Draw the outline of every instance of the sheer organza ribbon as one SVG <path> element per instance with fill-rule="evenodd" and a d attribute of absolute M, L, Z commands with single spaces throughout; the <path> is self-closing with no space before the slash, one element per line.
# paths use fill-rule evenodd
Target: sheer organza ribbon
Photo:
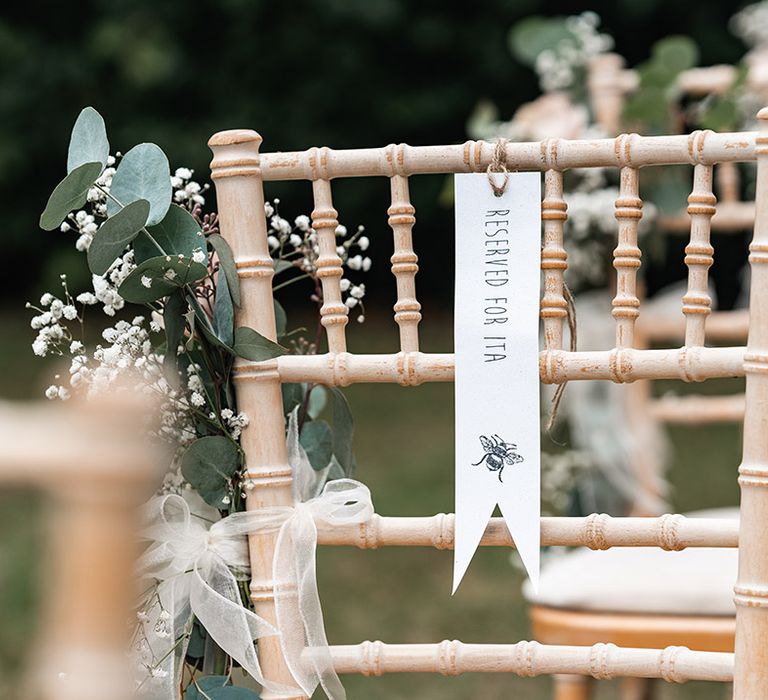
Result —
<path fill-rule="evenodd" d="M 338 479 L 324 483 L 329 469 L 314 471 L 299 443 L 295 413 L 289 422 L 288 453 L 293 472 L 294 506 L 268 508 L 232 514 L 211 524 L 181 497 L 174 494 L 155 498 L 148 504 L 150 525 L 146 534 L 151 543 L 140 562 L 142 575 L 159 580 L 157 593 L 160 604 L 155 606 L 147 626 L 160 630 L 159 645 L 152 639 L 153 656 L 160 661 L 151 684 L 153 698 L 177 698 L 186 646 L 182 641 L 194 615 L 214 641 L 260 684 L 276 693 L 291 689 L 264 677 L 254 645 L 254 639 L 278 634 L 286 663 L 297 684 L 309 698 L 319 684 L 330 700 L 342 700 L 347 696 L 333 667 L 325 631 L 316 580 L 317 521 L 334 526 L 368 521 L 374 511 L 368 487 L 352 479 Z M 277 532 L 272 578 L 275 583 L 276 627 L 241 604 L 240 582 L 248 578 L 247 534 Z M 163 630 L 164 618 L 169 629 Z"/>

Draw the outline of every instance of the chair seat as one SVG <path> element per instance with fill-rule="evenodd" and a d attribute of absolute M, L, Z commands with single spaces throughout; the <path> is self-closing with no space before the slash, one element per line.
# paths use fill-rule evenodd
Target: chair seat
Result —
<path fill-rule="evenodd" d="M 629 547 L 598 551 L 579 549 L 560 555 L 542 568 L 538 593 L 534 593 L 529 581 L 524 586 L 525 597 L 532 603 L 545 606 L 598 612 L 692 615 L 734 615 L 733 588 L 737 574 L 738 550 L 719 548 L 692 548 L 676 552 L 669 552 L 653 547 Z M 738 509 L 727 508 L 693 512 L 685 515 L 691 517 L 738 519 Z"/>

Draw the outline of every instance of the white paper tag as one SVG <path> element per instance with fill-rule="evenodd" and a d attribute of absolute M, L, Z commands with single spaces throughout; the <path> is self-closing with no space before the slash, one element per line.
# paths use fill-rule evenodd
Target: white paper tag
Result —
<path fill-rule="evenodd" d="M 534 587 L 538 586 L 540 546 L 540 426 L 538 346 L 540 267 L 540 173 L 511 173 L 503 196 L 495 197 L 486 174 L 456 174 L 455 179 L 456 263 L 455 312 L 455 397 L 456 401 L 455 536 L 453 593 L 459 586 L 497 503 Z"/>

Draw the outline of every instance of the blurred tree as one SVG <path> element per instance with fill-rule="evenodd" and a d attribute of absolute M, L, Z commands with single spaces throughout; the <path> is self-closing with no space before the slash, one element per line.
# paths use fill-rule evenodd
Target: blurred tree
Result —
<path fill-rule="evenodd" d="M 417 144 L 464 141 L 466 119 L 480 98 L 491 98 L 508 117 L 516 106 L 537 96 L 536 76 L 511 58 L 506 37 L 511 24 L 530 14 L 570 14 L 587 9 L 583 3 L 548 0 L 476 0 L 470 4 L 453 0 L 291 0 L 200 0 L 192 4 L 178 0 L 86 0 L 80 3 L 30 2 L 7 6 L 0 18 L 0 189 L 4 204 L 5 236 L 9 302 L 31 296 L 63 270 L 71 274 L 74 286 L 85 270 L 69 236 L 40 232 L 36 223 L 48 192 L 64 173 L 59 171 L 72 122 L 82 106 L 93 103 L 110 123 L 112 150 L 126 149 L 139 141 L 155 141 L 170 155 L 173 164 L 193 167 L 204 180 L 209 156 L 205 143 L 211 133 L 222 128 L 246 126 L 258 129 L 265 138 L 264 150 L 298 149 L 319 144 L 353 148 L 402 141 Z M 689 34 L 701 48 L 702 64 L 736 61 L 744 51 L 739 41 L 727 33 L 727 20 L 738 7 L 713 0 L 679 0 L 676 4 L 655 0 L 602 0 L 588 5 L 598 13 L 631 65 L 646 59 L 652 42 L 670 33 Z M 424 252 L 427 240 L 434 250 L 424 264 L 422 288 L 444 298 L 451 290 L 436 282 L 452 262 L 452 211 L 440 208 L 436 198 L 444 181 L 426 177 L 413 184 L 413 195 L 418 211 L 416 246 Z M 335 196 L 342 220 L 350 225 L 367 224 L 379 279 L 389 279 L 387 259 L 391 248 L 385 217 L 388 189 L 381 181 L 339 182 Z M 268 193 L 283 198 L 282 214 L 290 218 L 311 208 L 309 188 L 300 182 L 271 187 Z"/>

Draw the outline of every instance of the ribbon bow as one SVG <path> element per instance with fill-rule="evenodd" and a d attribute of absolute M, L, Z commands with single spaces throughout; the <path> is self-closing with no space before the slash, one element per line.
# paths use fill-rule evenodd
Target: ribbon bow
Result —
<path fill-rule="evenodd" d="M 162 649 L 152 644 L 155 659 L 159 660 L 151 679 L 152 697 L 167 699 L 176 698 L 186 651 L 184 640 L 194 615 L 219 647 L 239 663 L 259 684 L 274 692 L 285 692 L 291 689 L 263 677 L 253 640 L 266 636 L 279 635 L 284 658 L 295 681 L 309 698 L 319 684 L 330 700 L 344 700 L 347 696 L 334 669 L 325 632 L 316 580 L 315 559 L 318 521 L 334 526 L 367 521 L 374 512 L 368 487 L 352 479 L 337 479 L 323 484 L 330 468 L 315 472 L 299 443 L 296 413 L 289 420 L 288 454 L 293 473 L 294 507 L 271 507 L 233 514 L 210 524 L 211 510 L 194 493 L 185 499 L 174 494 L 155 498 L 148 504 L 151 525 L 146 535 L 151 542 L 139 565 L 143 576 L 158 579 L 158 601 L 148 622 L 160 636 Z M 275 584 L 275 605 L 277 628 L 242 605 L 238 581 L 247 580 L 249 569 L 247 534 L 277 532 L 272 577 Z M 312 654 L 301 655 L 305 648 L 312 648 Z"/>

